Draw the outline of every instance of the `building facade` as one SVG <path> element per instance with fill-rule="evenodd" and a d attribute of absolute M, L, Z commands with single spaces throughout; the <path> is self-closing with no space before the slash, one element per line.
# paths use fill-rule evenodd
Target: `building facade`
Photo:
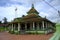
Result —
<path fill-rule="evenodd" d="M 33 3 L 32 6 L 30 10 L 28 11 L 26 16 L 23 15 L 23 16 L 19 18 L 15 18 L 12 22 L 9 23 L 9 30 L 11 31 L 15 31 L 13 32 L 17 31 L 21 33 L 27 33 L 31 32 L 32 34 L 32 32 L 37 33 L 35 32 L 39 33 L 43 33 L 47 34 L 55 31 L 54 27 L 55 29 L 55 23 L 52 22 L 45 17 L 46 18 L 41 18 L 43 17 L 39 16 L 39 12 L 35 9 Z"/>

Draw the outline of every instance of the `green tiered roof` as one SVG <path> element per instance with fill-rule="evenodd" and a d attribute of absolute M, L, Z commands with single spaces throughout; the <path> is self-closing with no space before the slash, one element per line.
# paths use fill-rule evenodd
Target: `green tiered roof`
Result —
<path fill-rule="evenodd" d="M 37 10 L 34 8 L 34 4 L 32 4 L 32 8 L 27 12 L 27 14 L 31 14 L 31 13 L 35 14 L 39 14 Z"/>
<path fill-rule="evenodd" d="M 32 5 L 32 7 L 27 13 L 28 15 L 22 17 L 16 18 L 12 21 L 12 23 L 23 22 L 28 22 L 29 21 L 30 22 L 35 21 L 35 22 L 44 20 L 47 21 L 52 22 L 48 20 L 49 19 L 43 18 L 37 14 L 39 14 L 39 13 L 34 7 L 33 3 Z"/>

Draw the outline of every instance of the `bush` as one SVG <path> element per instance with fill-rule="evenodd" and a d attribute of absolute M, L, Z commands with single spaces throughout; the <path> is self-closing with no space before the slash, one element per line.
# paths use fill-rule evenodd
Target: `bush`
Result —
<path fill-rule="evenodd" d="M 44 31 L 27 31 L 28 34 L 44 34 Z"/>
<path fill-rule="evenodd" d="M 9 33 L 18 35 L 19 33 L 20 35 L 20 31 L 14 32 L 16 31 L 9 31 Z"/>
<path fill-rule="evenodd" d="M 14 34 L 14 31 L 9 31 L 9 33 Z"/>
<path fill-rule="evenodd" d="M 16 31 L 16 32 L 13 33 L 17 35 L 20 34 L 20 31 Z"/>

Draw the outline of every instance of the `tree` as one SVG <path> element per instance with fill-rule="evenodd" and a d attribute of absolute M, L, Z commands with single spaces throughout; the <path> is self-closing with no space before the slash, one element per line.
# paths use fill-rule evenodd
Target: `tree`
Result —
<path fill-rule="evenodd" d="M 4 26 L 6 31 L 7 25 L 7 18 L 5 16 L 3 20 L 4 22 L 2 23 L 6 24 Z"/>
<path fill-rule="evenodd" d="M 0 21 L 0 25 L 2 22 L 3 21 Z"/>
<path fill-rule="evenodd" d="M 5 21 L 2 23 L 7 24 L 7 18 L 5 16 L 3 20 Z"/>

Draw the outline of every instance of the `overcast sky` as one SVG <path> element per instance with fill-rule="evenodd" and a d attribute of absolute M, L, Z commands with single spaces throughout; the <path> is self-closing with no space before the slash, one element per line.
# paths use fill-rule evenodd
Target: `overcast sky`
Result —
<path fill-rule="evenodd" d="M 40 16 L 45 17 L 46 15 L 47 19 L 48 19 L 54 22 L 55 21 L 59 18 L 56 17 L 58 16 L 58 12 L 51 7 L 42 0 L 0 0 L 0 20 L 2 20 L 5 16 L 8 20 L 9 21 L 10 21 L 14 19 L 15 17 L 15 9 L 17 6 L 17 14 L 16 12 L 17 17 L 21 17 L 23 15 L 27 15 L 27 13 L 31 7 L 32 3 L 34 3 L 34 6 L 37 11 L 38 11 Z M 60 10 L 60 0 L 44 0 L 46 1 L 56 8 L 56 9 Z"/>

